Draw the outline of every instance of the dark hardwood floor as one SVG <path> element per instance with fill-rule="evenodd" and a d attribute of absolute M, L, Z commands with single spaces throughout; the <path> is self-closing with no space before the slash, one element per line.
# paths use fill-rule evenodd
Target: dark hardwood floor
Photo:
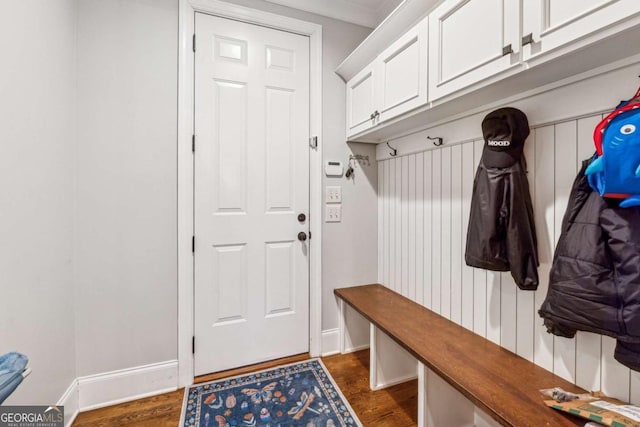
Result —
<path fill-rule="evenodd" d="M 326 357 L 322 360 L 365 427 L 412 427 L 417 425 L 417 380 L 393 386 L 388 389 L 372 392 L 369 388 L 369 351 L 365 350 L 356 353 Z M 178 427 L 184 393 L 184 389 L 173 392 L 79 414 L 72 427 L 123 427 L 127 426 L 144 427 Z"/>

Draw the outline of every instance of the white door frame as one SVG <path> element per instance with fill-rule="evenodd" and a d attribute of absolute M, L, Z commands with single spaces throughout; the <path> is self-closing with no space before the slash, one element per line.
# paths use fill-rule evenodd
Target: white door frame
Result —
<path fill-rule="evenodd" d="M 192 47 L 192 39 L 194 32 L 194 13 L 200 12 L 304 35 L 310 37 L 310 134 L 318 138 L 317 148 L 310 150 L 310 229 L 311 233 L 309 267 L 310 274 L 309 311 L 310 342 L 309 346 L 311 357 L 321 355 L 321 290 L 322 182 L 322 114 L 322 26 L 312 23 L 240 6 L 217 0 L 180 0 L 179 7 L 178 131 L 178 317 L 178 387 L 192 385 L 194 377 L 194 360 L 192 352 L 192 338 L 194 334 L 194 275 L 192 247 L 192 237 L 194 233 L 194 206 L 192 135 L 194 131 L 194 53 Z"/>

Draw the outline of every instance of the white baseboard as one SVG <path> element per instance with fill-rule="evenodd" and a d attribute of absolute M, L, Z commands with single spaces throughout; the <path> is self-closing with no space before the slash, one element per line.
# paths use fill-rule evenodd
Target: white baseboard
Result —
<path fill-rule="evenodd" d="M 322 332 L 322 357 L 338 354 L 340 353 L 340 337 L 339 328 L 332 329 L 326 330 Z M 345 348 L 345 353 L 349 353 L 367 349 L 370 347 L 368 343 L 360 345 Z"/>
<path fill-rule="evenodd" d="M 74 379 L 68 388 L 60 399 L 57 403 L 58 406 L 64 406 L 65 420 L 65 427 L 70 427 L 73 423 L 79 412 L 79 402 L 78 383 L 77 379 Z"/>
<path fill-rule="evenodd" d="M 372 388 L 370 388 L 374 391 L 380 390 L 391 387 L 395 385 L 414 380 L 418 378 L 418 374 L 412 374 L 410 375 L 404 376 L 392 379 L 387 381 Z"/>
<path fill-rule="evenodd" d="M 367 344 L 361 344 L 363 345 L 349 347 L 345 348 L 345 354 L 350 353 L 356 352 L 362 350 L 369 349 L 371 345 Z"/>
<path fill-rule="evenodd" d="M 79 409 L 81 412 L 134 400 L 177 390 L 178 372 L 178 360 L 172 360 L 148 365 L 78 378 Z"/>
<path fill-rule="evenodd" d="M 322 331 L 322 344 L 321 351 L 323 357 L 332 355 L 337 354 L 340 352 L 339 340 L 340 336 L 338 327 L 334 329 L 331 329 Z"/>

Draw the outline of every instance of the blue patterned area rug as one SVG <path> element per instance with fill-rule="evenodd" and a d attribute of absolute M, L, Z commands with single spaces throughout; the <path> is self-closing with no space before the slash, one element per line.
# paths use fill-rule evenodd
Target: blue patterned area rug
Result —
<path fill-rule="evenodd" d="M 194 385 L 185 390 L 185 396 L 180 427 L 340 427 L 363 426 L 319 358 L 303 362 L 280 366 L 272 369 L 203 384 Z"/>

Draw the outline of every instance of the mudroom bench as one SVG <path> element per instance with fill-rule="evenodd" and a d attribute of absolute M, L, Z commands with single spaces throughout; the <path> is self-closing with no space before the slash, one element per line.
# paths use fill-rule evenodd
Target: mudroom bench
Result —
<path fill-rule="evenodd" d="M 348 333 L 347 310 L 350 306 L 370 323 L 370 377 L 373 390 L 418 377 L 418 427 L 499 426 L 583 426 L 586 421 L 560 413 L 545 406 L 538 390 L 557 386 L 569 391 L 580 392 L 584 390 L 544 369 L 379 284 L 370 284 L 356 287 L 335 289 L 334 294 L 339 298 L 341 309 L 340 333 L 341 337 L 341 351 L 345 352 L 343 336 Z"/>

